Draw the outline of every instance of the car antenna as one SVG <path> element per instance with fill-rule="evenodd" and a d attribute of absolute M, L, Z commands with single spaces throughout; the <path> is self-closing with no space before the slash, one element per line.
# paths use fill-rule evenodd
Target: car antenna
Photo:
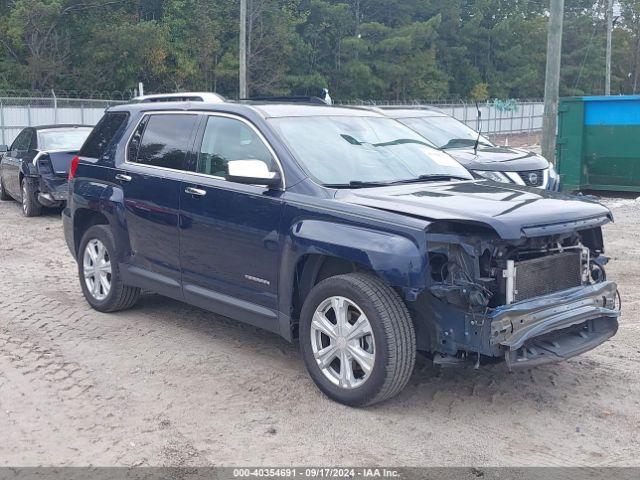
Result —
<path fill-rule="evenodd" d="M 482 114 L 478 104 L 478 101 L 475 102 L 476 105 L 478 121 L 478 135 L 476 141 L 474 145 L 474 155 L 478 156 L 477 155 L 477 150 L 479 146 L 480 138 L 481 138 L 482 124 L 481 120 Z"/>

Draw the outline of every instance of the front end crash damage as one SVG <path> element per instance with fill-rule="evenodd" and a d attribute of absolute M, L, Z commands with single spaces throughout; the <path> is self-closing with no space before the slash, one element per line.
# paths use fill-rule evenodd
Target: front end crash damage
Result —
<path fill-rule="evenodd" d="M 528 366 L 563 360 L 580 354 L 598 346 L 617 332 L 619 311 L 615 309 L 617 288 L 614 282 L 606 281 L 601 283 L 579 287 L 507 306 L 495 309 L 489 318 L 491 326 L 490 346 L 503 351 L 509 367 Z"/>
<path fill-rule="evenodd" d="M 419 349 L 432 352 L 435 363 L 446 365 L 460 364 L 472 359 L 478 366 L 481 359 L 505 360 L 510 368 L 535 365 L 567 359 L 597 347 L 617 332 L 619 314 L 616 283 L 606 280 L 604 252 L 600 227 L 508 241 L 502 239 L 492 230 L 483 226 L 451 224 L 434 224 L 428 233 L 429 285 L 410 306 L 415 320 Z"/>

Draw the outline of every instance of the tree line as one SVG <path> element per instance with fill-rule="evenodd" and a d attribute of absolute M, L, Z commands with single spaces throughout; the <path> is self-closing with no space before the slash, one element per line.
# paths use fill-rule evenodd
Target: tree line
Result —
<path fill-rule="evenodd" d="M 539 98 L 543 94 L 549 0 L 249 0 L 248 25 L 248 83 L 251 95 L 315 94 L 327 86 L 334 98 L 344 100 L 369 99 L 395 101 L 453 98 Z M 132 91 L 141 80 L 148 91 L 207 90 L 236 98 L 238 89 L 238 60 L 239 0 L 0 0 L 0 90 L 29 89 L 33 90 Z M 601 94 L 604 89 L 605 63 L 605 0 L 566 0 L 563 42 L 561 95 Z M 640 0 L 620 0 L 620 15 L 614 25 L 612 94 L 634 93 L 639 89 L 640 65 Z"/>

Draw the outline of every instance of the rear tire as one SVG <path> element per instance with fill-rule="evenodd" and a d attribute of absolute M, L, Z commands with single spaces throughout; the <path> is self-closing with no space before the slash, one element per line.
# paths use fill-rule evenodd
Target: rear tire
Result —
<path fill-rule="evenodd" d="M 12 199 L 6 191 L 3 184 L 1 177 L 0 178 L 0 201 L 8 201 Z"/>
<path fill-rule="evenodd" d="M 367 406 L 386 400 L 398 394 L 406 385 L 413 371 L 416 357 L 416 344 L 414 327 L 406 306 L 396 292 L 375 276 L 362 273 L 352 273 L 331 277 L 321 282 L 312 289 L 304 303 L 300 321 L 300 346 L 305 363 L 310 375 L 320 390 L 335 401 L 351 406 Z M 343 365 L 347 366 L 343 374 Z"/>
<path fill-rule="evenodd" d="M 39 203 L 36 198 L 36 193 L 34 189 L 31 185 L 24 177 L 21 182 L 21 187 L 22 197 L 21 199 L 23 215 L 26 217 L 34 217 L 42 215 L 42 207 Z"/>
<path fill-rule="evenodd" d="M 129 309 L 134 306 L 140 295 L 140 288 L 125 285 L 122 280 L 117 261 L 110 261 L 115 258 L 115 242 L 109 227 L 104 225 L 96 225 L 88 229 L 81 240 L 77 258 L 79 279 L 85 299 L 96 310 L 107 313 Z"/>

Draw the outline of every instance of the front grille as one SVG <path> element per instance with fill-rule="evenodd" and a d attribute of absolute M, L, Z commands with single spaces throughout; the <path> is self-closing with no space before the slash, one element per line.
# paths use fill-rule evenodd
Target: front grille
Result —
<path fill-rule="evenodd" d="M 514 291 L 514 302 L 548 294 L 582 285 L 582 256 L 580 251 L 572 250 L 523 261 L 515 262 L 516 269 Z"/>
<path fill-rule="evenodd" d="M 525 184 L 525 185 L 535 187 L 539 187 L 543 186 L 544 180 L 544 170 L 532 170 L 530 171 L 524 171 L 518 172 L 519 175 Z"/>

